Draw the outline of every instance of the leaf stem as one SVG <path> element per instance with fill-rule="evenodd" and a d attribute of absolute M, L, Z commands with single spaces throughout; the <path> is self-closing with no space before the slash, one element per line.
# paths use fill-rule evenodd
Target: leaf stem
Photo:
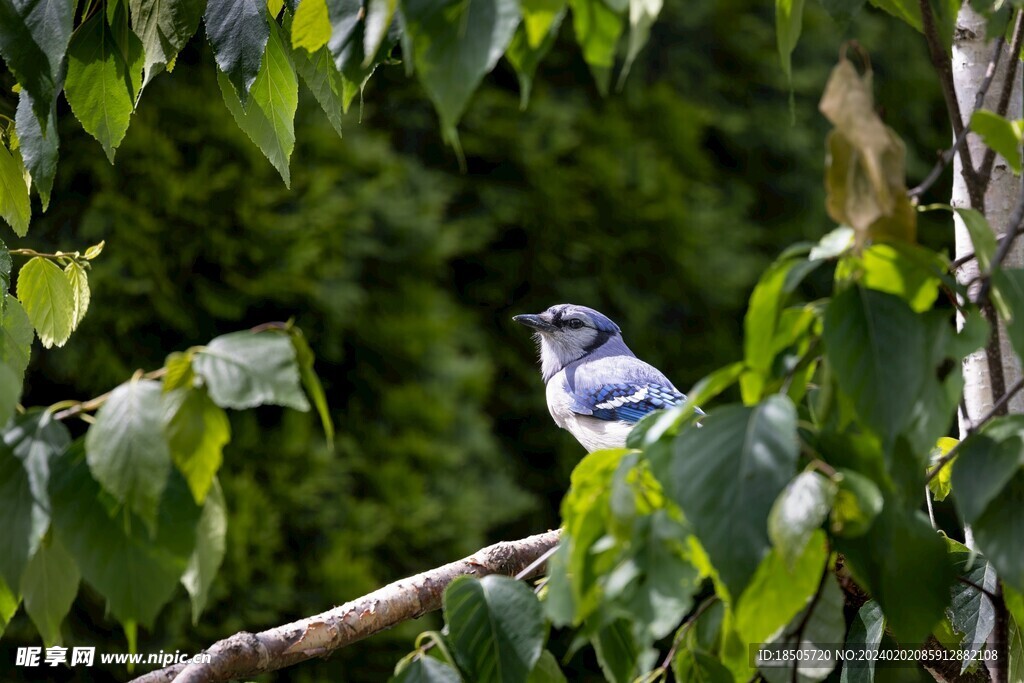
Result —
<path fill-rule="evenodd" d="M 50 411 L 57 410 L 53 417 L 57 421 L 98 410 L 109 398 L 113 391 L 109 391 L 83 402 L 62 401 L 50 407 Z M 133 375 L 132 380 L 143 379 L 159 379 L 167 373 L 167 367 L 163 367 L 147 372 L 137 370 Z M 71 403 L 71 407 L 59 411 L 59 407 Z"/>

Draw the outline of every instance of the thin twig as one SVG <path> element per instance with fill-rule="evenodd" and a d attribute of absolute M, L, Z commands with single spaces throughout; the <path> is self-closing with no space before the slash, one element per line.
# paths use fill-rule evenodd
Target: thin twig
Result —
<path fill-rule="evenodd" d="M 676 635 L 671 646 L 661 664 L 659 668 L 663 670 L 667 670 L 683 638 L 689 630 L 704 613 L 708 609 L 718 600 L 717 595 L 711 595 L 701 603 L 697 609 L 682 625 Z"/>
<path fill-rule="evenodd" d="M 82 402 L 78 402 L 66 409 L 60 410 L 53 415 L 53 419 L 58 420 L 63 420 L 84 413 L 92 412 L 99 409 L 110 397 L 114 390 L 111 390 L 92 399 Z M 158 379 L 164 376 L 168 370 L 165 366 L 161 368 L 147 372 L 136 371 L 132 379 Z"/>
<path fill-rule="evenodd" d="M 996 594 L 971 580 L 963 576 L 961 576 L 957 579 L 962 583 L 971 587 L 977 590 L 989 598 L 990 601 L 995 602 L 997 598 Z"/>

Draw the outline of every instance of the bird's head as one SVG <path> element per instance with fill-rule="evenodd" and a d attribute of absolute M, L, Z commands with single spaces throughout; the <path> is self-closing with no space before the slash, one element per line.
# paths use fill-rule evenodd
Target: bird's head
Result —
<path fill-rule="evenodd" d="M 620 328 L 606 316 L 591 308 L 570 304 L 558 304 L 539 314 L 526 314 L 514 316 L 513 320 L 534 330 L 540 351 L 542 370 L 545 381 L 569 364 L 608 347 L 610 343 L 621 347 L 625 352 L 630 353 L 621 343 Z"/>

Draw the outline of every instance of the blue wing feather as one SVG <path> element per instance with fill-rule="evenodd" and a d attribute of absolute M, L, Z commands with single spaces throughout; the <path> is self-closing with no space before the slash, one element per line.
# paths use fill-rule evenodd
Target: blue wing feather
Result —
<path fill-rule="evenodd" d="M 603 420 L 614 421 L 636 422 L 649 413 L 685 402 L 685 396 L 671 386 L 655 383 L 631 382 L 623 383 L 606 384 L 587 389 L 579 389 L 573 393 L 574 399 L 573 411 Z"/>

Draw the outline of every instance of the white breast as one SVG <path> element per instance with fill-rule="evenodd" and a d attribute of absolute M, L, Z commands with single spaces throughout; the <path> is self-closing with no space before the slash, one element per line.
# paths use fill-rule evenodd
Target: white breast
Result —
<path fill-rule="evenodd" d="M 625 447 L 626 438 L 634 425 L 628 422 L 603 420 L 576 413 L 571 410 L 572 399 L 565 385 L 564 371 L 557 374 L 547 383 L 546 396 L 550 413 L 558 426 L 570 432 L 588 452 L 604 449 Z"/>

